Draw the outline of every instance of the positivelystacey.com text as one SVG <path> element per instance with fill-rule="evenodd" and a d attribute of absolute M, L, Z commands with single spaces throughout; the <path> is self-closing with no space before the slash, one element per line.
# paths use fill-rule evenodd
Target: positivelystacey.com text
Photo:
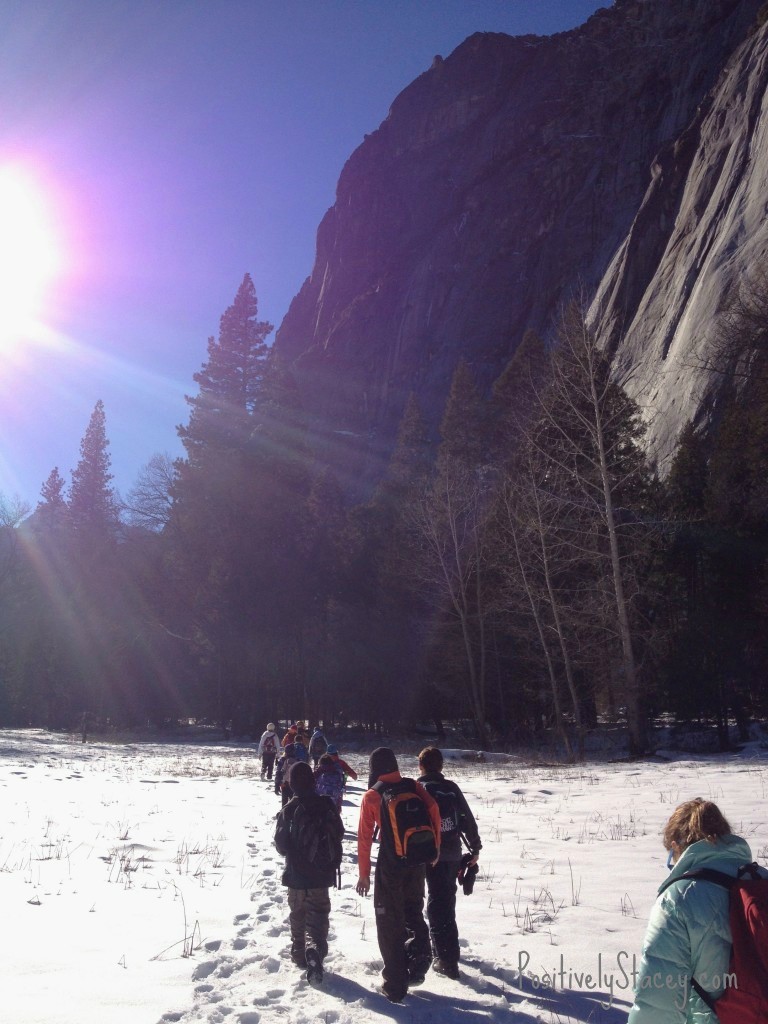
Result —
<path fill-rule="evenodd" d="M 674 1005 L 682 1011 L 687 1003 L 690 984 L 690 975 L 683 972 L 667 972 L 645 973 L 640 977 L 637 954 L 620 951 L 611 957 L 605 957 L 599 952 L 593 970 L 577 970 L 566 965 L 564 954 L 560 954 L 558 964 L 550 969 L 543 967 L 539 971 L 529 970 L 530 954 L 525 950 L 519 950 L 517 968 L 513 970 L 513 984 L 524 980 L 535 989 L 545 989 L 556 991 L 580 990 L 608 992 L 608 1000 L 600 1003 L 606 1009 L 611 1006 L 616 992 L 627 991 L 632 992 L 651 989 L 667 989 L 674 992 Z M 709 991 L 718 992 L 722 989 L 732 987 L 738 988 L 737 979 L 733 973 L 709 976 L 703 973 L 695 979 L 701 987 Z"/>

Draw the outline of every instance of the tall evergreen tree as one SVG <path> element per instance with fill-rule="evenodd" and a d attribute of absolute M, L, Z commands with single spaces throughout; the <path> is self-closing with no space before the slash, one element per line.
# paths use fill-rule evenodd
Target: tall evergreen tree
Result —
<path fill-rule="evenodd" d="M 193 377 L 199 388 L 199 395 L 186 398 L 191 410 L 188 426 L 178 426 L 178 433 L 186 450 L 188 459 L 193 466 L 201 454 L 235 449 L 244 445 L 251 428 L 250 417 L 253 412 L 261 389 L 268 351 L 266 339 L 274 327 L 270 323 L 258 320 L 258 305 L 254 286 L 250 275 L 246 273 L 233 301 L 221 317 L 218 338 L 210 337 L 208 341 L 208 359 Z"/>
<path fill-rule="evenodd" d="M 114 491 L 111 485 L 109 443 L 106 434 L 106 419 L 103 401 L 99 400 L 96 404 L 80 446 L 80 459 L 77 466 L 73 471 L 69 497 L 69 512 L 71 525 L 77 536 L 89 543 L 114 538 L 119 525 L 119 515 Z"/>
<path fill-rule="evenodd" d="M 66 507 L 66 501 L 64 495 L 65 482 L 58 469 L 58 467 L 54 467 L 41 488 L 41 500 L 38 504 L 37 509 L 46 508 L 46 507 L 56 514 L 63 512 Z"/>

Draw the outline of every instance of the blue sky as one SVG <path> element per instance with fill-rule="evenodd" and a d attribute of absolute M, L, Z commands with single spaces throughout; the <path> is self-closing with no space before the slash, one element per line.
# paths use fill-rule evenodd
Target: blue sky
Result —
<path fill-rule="evenodd" d="M 125 493 L 153 452 L 181 453 L 174 427 L 188 418 L 183 395 L 194 391 L 192 376 L 205 358 L 206 343 L 247 270 L 254 278 L 262 316 L 277 326 L 313 264 L 316 227 L 334 199 L 336 181 L 348 156 L 383 120 L 394 97 L 430 65 L 435 54 L 446 56 L 475 30 L 546 34 L 575 27 L 610 0 L 140 0 L 4 0 L 0 10 L 0 170 L 8 161 L 29 169 L 43 186 L 61 241 L 65 267 L 49 295 L 44 314 L 47 343 L 21 343 L 1 356 L 6 367 L 0 377 L 0 493 L 36 502 L 42 482 L 55 465 L 67 480 L 78 459 L 79 443 L 97 399 L 105 402 L 115 484 Z"/>

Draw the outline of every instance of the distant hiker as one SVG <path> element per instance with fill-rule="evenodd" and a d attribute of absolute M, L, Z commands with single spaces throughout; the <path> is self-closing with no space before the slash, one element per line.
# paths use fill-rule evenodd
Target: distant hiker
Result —
<path fill-rule="evenodd" d="M 426 867 L 426 879 L 428 895 L 426 908 L 434 959 L 432 966 L 436 972 L 454 979 L 459 978 L 459 940 L 456 919 L 456 900 L 457 876 L 462 864 L 462 848 L 461 841 L 463 836 L 470 853 L 464 862 L 466 868 L 476 866 L 482 845 L 474 817 L 460 788 L 456 783 L 445 779 L 443 773 L 443 754 L 437 747 L 427 747 L 419 755 L 420 782 L 438 804 L 441 817 L 441 843 L 438 863 Z"/>
<path fill-rule="evenodd" d="M 370 889 L 371 848 L 376 826 L 380 831 L 380 843 L 375 872 L 373 897 L 378 941 L 384 963 L 382 993 L 392 1002 L 401 1002 L 410 987 L 422 984 L 431 963 L 429 930 L 423 916 L 425 862 L 437 863 L 440 843 L 440 817 L 438 805 L 419 783 L 401 776 L 394 752 L 388 747 L 378 747 L 369 757 L 369 788 L 362 798 L 358 831 L 358 879 L 355 891 L 366 897 Z M 402 827 L 405 817 L 409 820 L 409 829 Z"/>
<path fill-rule="evenodd" d="M 265 777 L 270 781 L 273 776 L 273 769 L 275 762 L 279 741 L 275 729 L 274 723 L 270 722 L 267 726 L 260 739 L 256 755 L 262 758 L 261 777 L 262 781 Z"/>
<path fill-rule="evenodd" d="M 297 720 L 296 725 L 296 734 L 294 738 L 294 742 L 301 742 L 308 751 L 310 740 L 310 736 L 303 720 Z"/>
<path fill-rule="evenodd" d="M 326 753 L 321 756 L 314 774 L 316 790 L 320 794 L 325 795 L 331 798 L 337 811 L 341 812 L 345 780 L 343 770 L 340 765 L 331 755 Z"/>
<path fill-rule="evenodd" d="M 303 739 L 298 732 L 293 744 L 295 752 L 295 756 L 298 761 L 309 762 L 309 754 L 307 745 L 304 743 Z"/>
<path fill-rule="evenodd" d="M 284 752 L 277 762 L 274 787 L 275 793 L 282 796 L 282 804 L 284 807 L 292 797 L 293 793 L 289 781 L 289 772 L 293 765 L 297 763 L 294 744 L 290 743 L 285 748 Z"/>
<path fill-rule="evenodd" d="M 327 750 L 328 755 L 330 755 L 338 765 L 340 765 L 345 776 L 350 777 L 354 780 L 358 779 L 357 773 L 351 768 L 347 762 L 340 757 L 337 747 L 333 744 L 329 744 Z"/>
<path fill-rule="evenodd" d="M 309 744 L 308 750 L 314 769 L 317 768 L 319 760 L 327 751 L 328 743 L 324 733 L 318 725 L 313 732 Z"/>
<path fill-rule="evenodd" d="M 342 857 L 343 822 L 329 798 L 315 793 L 312 770 L 308 764 L 298 761 L 290 770 L 290 785 L 295 795 L 278 814 L 274 842 L 278 850 L 286 859 L 282 882 L 288 889 L 289 918 L 291 935 L 291 958 L 300 968 L 306 968 L 307 981 L 316 985 L 323 979 L 323 960 L 327 956 L 330 906 L 329 887 L 335 884 Z"/>
<path fill-rule="evenodd" d="M 297 727 L 296 723 L 292 723 L 284 735 L 281 742 L 283 749 L 290 743 L 295 741 L 297 731 Z"/>
<path fill-rule="evenodd" d="M 710 870 L 735 879 L 740 867 L 753 861 L 747 841 L 731 833 L 731 826 L 714 803 L 698 798 L 677 806 L 662 832 L 664 848 L 669 851 L 669 875 L 661 885 L 643 942 L 642 957 L 636 980 L 635 999 L 628 1017 L 628 1024 L 669 1024 L 686 1021 L 714 1024 L 718 1021 L 766 1021 L 766 993 L 757 996 L 758 1004 L 741 1002 L 757 990 L 747 975 L 760 966 L 756 948 L 747 952 L 744 971 L 731 961 L 731 943 L 737 956 L 737 933 L 732 933 L 728 889 L 705 876 Z M 698 992 L 702 991 L 712 1002 L 722 996 L 715 1013 Z M 736 987 L 725 987 L 729 971 L 736 975 Z M 754 866 L 757 877 L 768 877 L 768 873 Z M 685 877 L 689 872 L 701 872 L 701 878 Z M 731 999 L 734 1004 L 728 1013 L 723 1011 Z M 702 979 L 698 990 L 694 980 Z"/>

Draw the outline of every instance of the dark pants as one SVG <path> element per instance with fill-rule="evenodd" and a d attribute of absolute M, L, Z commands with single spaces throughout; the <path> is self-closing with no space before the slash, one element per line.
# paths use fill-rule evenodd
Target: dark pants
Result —
<path fill-rule="evenodd" d="M 424 976 L 431 963 L 431 955 L 428 928 L 423 916 L 425 870 L 423 866 L 405 867 L 396 864 L 392 865 L 380 858 L 375 871 L 373 896 L 378 942 L 384 964 L 382 973 L 383 985 L 387 995 L 396 1000 L 402 999 L 407 994 L 409 978 Z"/>
<path fill-rule="evenodd" d="M 273 776 L 273 769 L 276 757 L 276 753 L 274 752 L 266 752 L 262 754 L 262 760 L 261 777 L 271 780 Z"/>
<path fill-rule="evenodd" d="M 322 962 L 328 951 L 328 942 L 330 903 L 329 891 L 327 887 L 305 889 L 288 889 L 288 901 L 290 910 L 291 952 L 292 960 L 302 966 L 306 966 L 306 951 L 315 948 Z"/>
<path fill-rule="evenodd" d="M 456 900 L 458 863 L 451 861 L 438 861 L 437 865 L 426 867 L 426 878 L 428 895 L 426 908 L 433 954 L 447 964 L 457 965 L 459 960 L 459 944 L 456 920 Z"/>

